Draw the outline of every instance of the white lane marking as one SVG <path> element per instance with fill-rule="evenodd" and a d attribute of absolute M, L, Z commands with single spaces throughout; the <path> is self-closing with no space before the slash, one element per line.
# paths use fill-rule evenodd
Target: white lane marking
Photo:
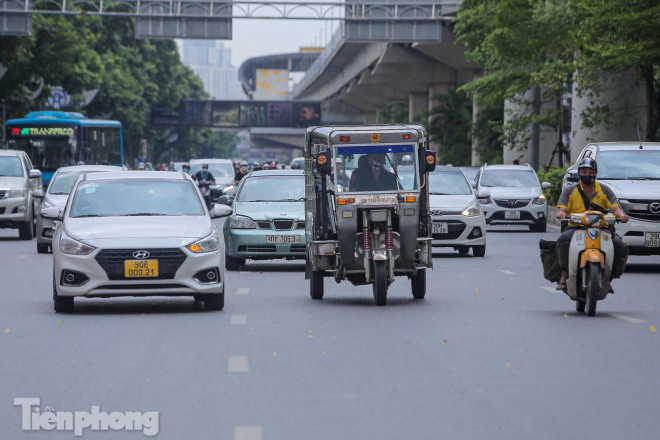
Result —
<path fill-rule="evenodd" d="M 238 288 L 236 292 L 236 294 L 241 295 L 248 294 L 250 289 L 248 288 Z"/>
<path fill-rule="evenodd" d="M 15 260 L 19 260 L 24 259 L 29 257 L 31 255 L 25 254 L 24 255 L 20 255 L 16 257 L 15 256 Z"/>
<path fill-rule="evenodd" d="M 262 440 L 262 428 L 259 426 L 236 426 L 234 433 L 234 440 Z"/>
<path fill-rule="evenodd" d="M 514 275 L 517 274 L 513 272 L 508 270 L 498 270 L 502 273 L 508 275 Z"/>
<path fill-rule="evenodd" d="M 553 293 L 557 292 L 561 292 L 562 291 L 557 291 L 555 287 L 543 286 L 545 287 L 540 287 L 543 289 Z"/>
<path fill-rule="evenodd" d="M 240 274 L 246 274 L 251 273 L 250 271 L 239 271 Z"/>
<path fill-rule="evenodd" d="M 230 356 L 228 362 L 228 372 L 233 373 L 243 373 L 249 371 L 249 364 L 247 356 Z"/>
<path fill-rule="evenodd" d="M 246 324 L 247 320 L 247 315 L 232 315 L 231 317 L 230 324 L 237 325 L 241 325 Z"/>
<path fill-rule="evenodd" d="M 632 323 L 645 323 L 646 321 L 635 318 L 621 313 L 609 313 L 609 316 L 626 321 Z"/>

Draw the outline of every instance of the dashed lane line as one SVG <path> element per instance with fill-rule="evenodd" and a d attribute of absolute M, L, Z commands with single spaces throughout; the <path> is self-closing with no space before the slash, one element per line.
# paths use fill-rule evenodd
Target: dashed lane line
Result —
<path fill-rule="evenodd" d="M 540 287 L 543 289 L 553 293 L 559 292 L 561 291 L 557 291 L 555 287 L 546 286 L 542 286 L 544 287 Z"/>
<path fill-rule="evenodd" d="M 20 260 L 30 257 L 30 255 L 28 254 L 23 254 L 25 255 L 20 255 L 16 257 L 15 256 L 15 260 Z"/>
<path fill-rule="evenodd" d="M 508 275 L 514 275 L 517 273 L 507 270 L 498 270 L 502 273 Z"/>
<path fill-rule="evenodd" d="M 240 295 L 244 295 L 248 294 L 250 289 L 248 288 L 238 288 L 236 292 L 236 294 Z"/>
<path fill-rule="evenodd" d="M 236 426 L 234 432 L 234 440 L 262 440 L 262 428 L 259 426 Z"/>
<path fill-rule="evenodd" d="M 639 319 L 620 313 L 609 313 L 608 315 L 613 317 L 619 319 L 632 323 L 645 323 L 646 321 Z"/>
<path fill-rule="evenodd" d="M 237 325 L 242 325 L 246 324 L 247 320 L 247 315 L 232 315 L 231 317 L 230 324 Z"/>
<path fill-rule="evenodd" d="M 249 372 L 249 362 L 247 356 L 230 356 L 228 360 L 228 372 L 233 373 L 245 373 Z"/>

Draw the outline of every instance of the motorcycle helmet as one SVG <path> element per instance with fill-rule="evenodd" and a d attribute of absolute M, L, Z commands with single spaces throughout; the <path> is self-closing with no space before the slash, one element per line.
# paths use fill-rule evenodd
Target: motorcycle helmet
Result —
<path fill-rule="evenodd" d="M 300 169 L 301 167 L 299 162 L 295 162 L 291 165 L 291 169 Z"/>
<path fill-rule="evenodd" d="M 202 166 L 202 170 L 206 170 L 204 171 L 208 170 L 209 167 L 208 164 L 203 164 Z"/>
<path fill-rule="evenodd" d="M 252 167 L 253 171 L 263 170 L 262 169 L 262 165 L 257 161 L 253 161 Z"/>
<path fill-rule="evenodd" d="M 594 175 L 583 175 L 579 174 L 580 181 L 584 184 L 588 185 L 592 184 L 596 179 L 597 171 L 597 165 L 596 161 L 592 158 L 583 158 L 578 165 L 578 174 L 580 169 L 590 169 L 596 172 Z"/>
<path fill-rule="evenodd" d="M 402 157 L 402 161 L 401 164 L 404 165 L 413 165 L 413 161 L 411 156 L 409 155 L 405 155 Z"/>

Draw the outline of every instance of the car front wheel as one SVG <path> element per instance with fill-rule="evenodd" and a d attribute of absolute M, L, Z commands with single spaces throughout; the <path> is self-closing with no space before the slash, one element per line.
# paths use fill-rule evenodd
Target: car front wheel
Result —
<path fill-rule="evenodd" d="M 245 264 L 245 260 L 244 259 L 232 257 L 225 252 L 225 268 L 229 271 L 234 271 L 239 270 L 241 266 Z"/>

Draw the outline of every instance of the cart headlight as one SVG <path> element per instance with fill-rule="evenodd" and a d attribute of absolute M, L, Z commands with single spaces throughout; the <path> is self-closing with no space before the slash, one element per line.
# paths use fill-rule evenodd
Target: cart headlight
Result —
<path fill-rule="evenodd" d="M 16 198 L 25 197 L 28 191 L 24 188 L 14 188 L 8 190 L 7 193 L 6 197 L 9 198 Z"/>
<path fill-rule="evenodd" d="M 256 227 L 254 222 L 251 218 L 244 216 L 237 215 L 231 219 L 229 227 L 232 229 L 253 229 Z"/>
<path fill-rule="evenodd" d="M 461 212 L 461 215 L 468 217 L 478 216 L 482 213 L 481 209 L 477 204 L 473 204 Z"/>
<path fill-rule="evenodd" d="M 216 251 L 219 247 L 220 240 L 217 234 L 214 232 L 208 236 L 203 239 L 193 243 L 187 246 L 189 250 L 195 253 L 203 253 Z"/>
<path fill-rule="evenodd" d="M 542 205 L 546 203 L 546 199 L 544 195 L 542 193 L 538 198 L 534 198 L 532 202 L 533 204 L 538 205 Z"/>
<path fill-rule="evenodd" d="M 62 233 L 59 244 L 61 252 L 66 254 L 79 255 L 86 255 L 90 253 L 95 250 L 95 248 L 70 237 L 63 232 Z"/>

